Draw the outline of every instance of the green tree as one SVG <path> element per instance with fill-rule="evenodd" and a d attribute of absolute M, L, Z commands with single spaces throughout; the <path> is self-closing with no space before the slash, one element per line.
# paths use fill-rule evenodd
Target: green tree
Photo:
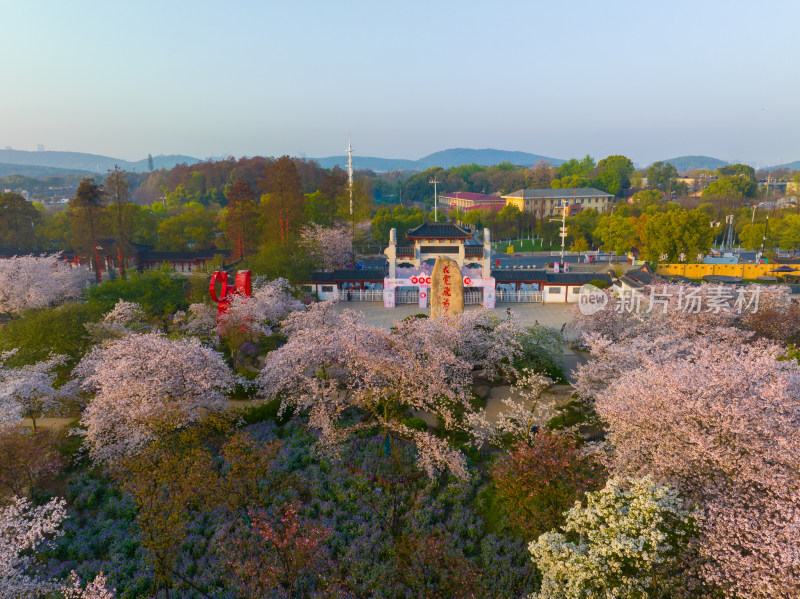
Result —
<path fill-rule="evenodd" d="M 618 177 L 620 189 L 628 189 L 631 185 L 631 176 L 634 171 L 634 165 L 630 159 L 622 155 L 611 155 L 599 161 L 597 165 L 596 171 L 600 173 L 606 172 L 611 173 L 615 173 Z M 605 191 L 612 193 L 609 189 Z"/>
<path fill-rule="evenodd" d="M 780 249 L 785 250 L 797 250 L 800 246 L 800 214 L 786 214 L 783 218 L 778 220 L 774 225 L 775 235 L 777 236 Z"/>
<path fill-rule="evenodd" d="M 130 201 L 128 173 L 115 164 L 114 170 L 110 171 L 105 184 L 105 194 L 113 211 L 113 220 L 115 227 L 116 244 L 119 258 L 121 258 L 122 268 L 126 265 L 131 252 L 131 233 L 132 225 L 131 220 L 132 212 L 126 209 Z"/>
<path fill-rule="evenodd" d="M 95 259 L 96 249 L 100 235 L 103 229 L 104 211 L 104 196 L 103 189 L 95 183 L 93 179 L 86 178 L 80 183 L 75 196 L 70 202 L 71 243 L 74 250 L 86 261 L 90 260 L 94 263 L 97 281 L 100 281 L 100 266 Z"/>
<path fill-rule="evenodd" d="M 407 243 L 406 234 L 409 230 L 423 223 L 430 216 L 427 211 L 417 208 L 407 208 L 403 206 L 398 206 L 392 209 L 386 208 L 379 209 L 372 220 L 371 227 L 374 240 L 379 243 L 384 244 L 388 243 L 390 229 L 394 228 L 397 229 L 397 242 L 400 244 Z"/>
<path fill-rule="evenodd" d="M 677 261 L 682 254 L 687 261 L 696 261 L 698 254 L 706 254 L 711 248 L 715 231 L 710 225 L 708 215 L 704 212 L 697 210 L 689 210 L 674 209 L 666 212 L 658 213 L 650 217 L 645 226 L 645 246 L 643 250 L 647 260 L 654 261 L 660 260 L 662 255 L 666 255 L 669 261 Z"/>
<path fill-rule="evenodd" d="M 653 206 L 657 208 L 663 205 L 664 201 L 663 195 L 659 191 L 653 190 L 641 190 L 631 195 L 632 205 L 644 213 L 649 207 Z"/>
<path fill-rule="evenodd" d="M 756 176 L 755 169 L 749 165 L 741 164 L 731 164 L 718 168 L 716 172 L 719 177 L 741 177 L 746 178 L 754 182 L 756 181 Z"/>
<path fill-rule="evenodd" d="M 263 172 L 263 178 L 259 182 L 259 187 L 266 194 L 262 199 L 262 208 L 264 216 L 264 225 L 263 241 L 279 240 L 285 244 L 289 228 L 293 231 L 298 231 L 304 222 L 303 203 L 304 198 L 301 180 L 294 162 L 289 156 L 284 155 L 274 162 L 266 165 Z"/>
<path fill-rule="evenodd" d="M 8 351 L 18 349 L 17 353 L 8 360 L 9 366 L 15 367 L 47 360 L 53 353 L 69 356 L 67 367 L 72 367 L 90 347 L 93 341 L 84 324 L 100 320 L 103 311 L 97 305 L 70 303 L 56 308 L 31 310 L 10 321 L 0 328 L 0 351 Z"/>
<path fill-rule="evenodd" d="M 584 158 L 580 159 L 573 158 L 561 164 L 556 170 L 558 179 L 572 176 L 576 176 L 586 178 L 589 176 L 595 167 L 595 163 L 593 158 L 587 154 Z"/>
<path fill-rule="evenodd" d="M 658 161 L 649 166 L 646 171 L 647 183 L 650 188 L 670 193 L 672 190 L 672 183 L 678 176 L 677 170 L 672 164 L 662 161 Z"/>
<path fill-rule="evenodd" d="M 158 239 L 155 248 L 161 251 L 184 251 L 209 248 L 213 245 L 216 238 L 216 214 L 213 210 L 193 202 L 182 207 L 179 214 L 164 219 L 158 226 Z"/>
<path fill-rule="evenodd" d="M 757 189 L 757 184 L 755 180 L 742 176 L 724 176 L 713 182 L 706 188 L 702 192 L 703 199 L 720 196 L 737 197 L 754 197 Z"/>
<path fill-rule="evenodd" d="M 636 242 L 635 224 L 636 218 L 626 216 L 619 214 L 612 214 L 600 217 L 595 232 L 595 236 L 599 239 L 602 244 L 602 249 L 608 251 L 612 251 L 618 254 L 625 254 L 633 247 Z"/>
<path fill-rule="evenodd" d="M 185 310 L 188 306 L 185 289 L 186 279 L 172 272 L 170 268 L 165 267 L 157 270 L 150 270 L 139 273 L 132 273 L 128 279 L 117 279 L 87 288 L 84 294 L 89 305 L 98 309 L 103 312 L 108 312 L 121 300 L 138 303 L 147 315 L 154 318 L 164 318 L 179 310 Z"/>
<path fill-rule="evenodd" d="M 19 250 L 26 250 L 33 249 L 36 245 L 37 228 L 42 219 L 40 214 L 33 205 L 22 196 L 15 193 L 2 193 L 0 197 L 0 244 L 8 248 Z"/>
<path fill-rule="evenodd" d="M 227 205 L 224 211 L 223 231 L 228 239 L 228 245 L 234 257 L 239 258 L 254 253 L 257 248 L 261 227 L 259 206 L 255 201 L 255 195 L 249 184 L 242 179 L 238 179 L 234 185 L 227 191 Z"/>

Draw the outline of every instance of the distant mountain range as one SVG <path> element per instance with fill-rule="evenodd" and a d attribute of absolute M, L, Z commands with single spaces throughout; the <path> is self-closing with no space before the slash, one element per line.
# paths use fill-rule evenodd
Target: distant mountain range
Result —
<path fill-rule="evenodd" d="M 800 161 L 795 161 L 793 162 L 774 166 L 768 168 L 771 170 L 783 169 L 794 170 L 800 170 Z"/>
<path fill-rule="evenodd" d="M 0 163 L 24 166 L 41 166 L 58 168 L 73 173 L 99 173 L 104 174 L 118 165 L 124 170 L 141 172 L 149 170 L 147 158 L 133 162 L 105 156 L 84 153 L 57 151 L 30 151 L 6 149 L 0 151 Z M 154 169 L 164 168 L 169 169 L 180 163 L 193 164 L 201 161 L 197 158 L 179 155 L 159 155 L 153 157 Z"/>
<path fill-rule="evenodd" d="M 34 178 L 40 178 L 77 175 L 83 174 L 88 175 L 94 174 L 86 170 L 68 169 L 46 166 L 10 164 L 0 163 L 0 177 L 14 174 Z"/>
<path fill-rule="evenodd" d="M 110 157 L 85 153 L 54 151 L 29 151 L 6 149 L 0 151 L 0 175 L 17 174 L 34 177 L 41 177 L 74 174 L 105 174 L 117 165 L 128 171 L 145 172 L 149 170 L 147 158 L 132 162 Z M 448 168 L 475 163 L 484 166 L 493 166 L 505 161 L 515 165 L 531 166 L 540 160 L 545 160 L 555 166 L 562 164 L 565 160 L 525 152 L 485 149 L 454 148 L 436 152 L 416 160 L 372 157 L 356 155 L 353 160 L 355 169 L 367 169 L 379 172 L 398 170 L 421 171 L 434 167 Z M 682 156 L 662 161 L 672 164 L 681 173 L 696 169 L 715 169 L 730 163 L 712 157 L 704 156 Z M 181 162 L 190 165 L 203 161 L 194 157 L 182 155 L 159 155 L 153 157 L 154 169 L 170 169 Z M 337 165 L 344 168 L 347 160 L 345 155 L 320 158 L 312 158 L 324 168 L 331 168 Z M 786 168 L 800 171 L 800 160 L 786 164 L 767 168 L 771 169 Z"/>
<path fill-rule="evenodd" d="M 490 149 L 478 149 L 456 148 L 436 152 L 417 160 L 403 159 L 393 159 L 359 156 L 354 156 L 353 162 L 356 169 L 367 169 L 377 171 L 408 170 L 413 171 L 421 171 L 435 167 L 448 168 L 475 163 L 484 166 L 493 166 L 505 161 L 515 165 L 530 166 L 543 159 L 555 166 L 562 164 L 564 160 L 525 152 Z M 347 156 L 333 156 L 322 158 L 313 158 L 324 168 L 331 168 L 337 165 L 344 168 L 347 162 Z"/>

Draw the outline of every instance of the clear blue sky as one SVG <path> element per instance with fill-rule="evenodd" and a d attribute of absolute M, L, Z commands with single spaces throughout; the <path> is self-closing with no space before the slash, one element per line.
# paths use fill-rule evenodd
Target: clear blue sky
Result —
<path fill-rule="evenodd" d="M 413 159 L 449 147 L 494 148 L 525 151 L 562 158 L 621 153 L 641 164 L 685 154 L 702 154 L 763 165 L 800 160 L 800 1 L 571 1 L 537 0 L 500 2 L 444 1 L 191 1 L 5 1 L 1 3 L 0 74 L 0 147 L 81 151 L 132 160 L 164 152 L 198 156 L 303 154 L 318 157 L 342 153 L 351 134 L 355 154 Z"/>

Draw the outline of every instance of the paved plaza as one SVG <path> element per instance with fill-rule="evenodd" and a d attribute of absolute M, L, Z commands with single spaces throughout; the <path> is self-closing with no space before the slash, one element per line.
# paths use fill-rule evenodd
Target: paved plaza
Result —
<path fill-rule="evenodd" d="M 573 309 L 573 304 L 512 303 L 504 303 L 491 310 L 501 318 L 506 318 L 508 308 L 519 316 L 524 323 L 531 325 L 537 324 L 561 330 L 562 326 L 571 323 L 574 318 Z M 351 309 L 364 313 L 366 322 L 372 325 L 388 328 L 392 326 L 395 320 L 401 320 L 411 315 L 423 313 L 430 316 L 430 308 L 420 308 L 415 304 L 401 304 L 394 308 L 384 308 L 380 302 L 355 302 L 341 301 L 337 303 L 337 310 Z M 465 310 L 480 309 L 480 306 L 467 306 Z M 564 330 L 568 334 L 569 325 Z"/>
<path fill-rule="evenodd" d="M 518 315 L 525 324 L 532 325 L 536 324 L 562 330 L 566 341 L 574 340 L 575 334 L 571 324 L 574 319 L 573 304 L 514 303 L 510 304 L 503 303 L 491 311 L 506 319 L 508 307 Z M 365 321 L 371 325 L 389 328 L 397 321 L 411 315 L 423 313 L 430 316 L 430 308 L 419 308 L 417 304 L 407 305 L 400 305 L 395 308 L 384 308 L 382 304 L 375 302 L 352 302 L 342 301 L 337 303 L 337 310 L 351 309 L 362 312 L 365 316 Z M 587 360 L 584 355 L 567 347 L 559 361 L 564 369 L 569 380 L 573 381 L 572 372 L 578 364 Z M 467 306 L 465 310 L 480 309 L 480 306 Z"/>

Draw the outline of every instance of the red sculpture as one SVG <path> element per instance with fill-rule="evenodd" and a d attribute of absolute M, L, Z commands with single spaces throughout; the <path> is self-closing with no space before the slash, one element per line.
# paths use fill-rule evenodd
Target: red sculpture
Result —
<path fill-rule="evenodd" d="M 226 312 L 235 294 L 247 297 L 251 297 L 251 271 L 247 270 L 242 271 L 238 271 L 235 277 L 235 281 L 231 281 L 233 285 L 229 284 L 227 271 L 214 271 L 210 280 L 210 284 L 209 289 L 212 300 L 217 303 L 218 307 L 217 321 Z M 220 292 L 217 296 L 216 286 L 218 282 L 221 284 Z"/>

